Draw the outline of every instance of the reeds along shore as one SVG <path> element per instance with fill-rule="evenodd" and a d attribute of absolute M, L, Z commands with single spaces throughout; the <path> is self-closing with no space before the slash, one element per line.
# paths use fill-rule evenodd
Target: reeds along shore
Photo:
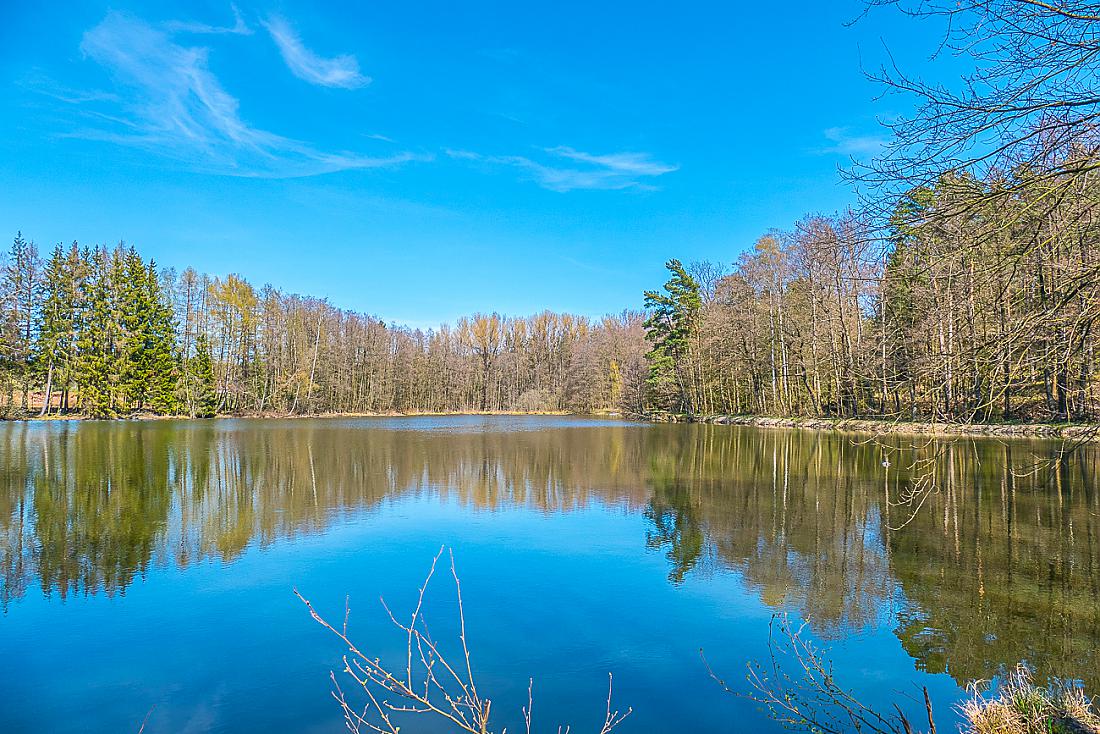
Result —
<path fill-rule="evenodd" d="M 995 692 L 989 696 L 976 695 L 961 705 L 960 710 L 966 720 L 968 734 L 1094 734 L 1100 731 L 1100 717 L 1091 699 L 1081 688 L 1070 681 L 1051 681 L 1045 686 L 1036 684 L 1027 668 L 1022 666 L 1004 676 Z"/>

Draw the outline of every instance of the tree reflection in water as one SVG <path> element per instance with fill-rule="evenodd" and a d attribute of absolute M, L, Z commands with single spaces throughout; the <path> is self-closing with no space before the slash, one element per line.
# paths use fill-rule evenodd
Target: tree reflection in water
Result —
<path fill-rule="evenodd" d="M 123 593 L 135 578 L 162 564 L 182 569 L 205 559 L 233 560 L 249 547 L 324 531 L 336 520 L 405 496 L 431 496 L 482 512 L 520 505 L 551 514 L 600 503 L 645 516 L 649 528 L 638 543 L 665 556 L 672 584 L 709 573 L 734 572 L 769 605 L 812 620 L 819 635 L 836 637 L 871 624 L 890 624 L 918 667 L 947 672 L 961 683 L 1027 660 L 1039 674 L 1081 677 L 1091 690 L 1100 686 L 1100 499 L 1095 488 L 1100 450 L 1088 446 L 1059 458 L 1052 443 L 960 440 L 921 447 L 891 436 L 891 468 L 883 467 L 883 448 L 831 434 L 698 425 L 562 425 L 526 430 L 414 430 L 417 422 L 287 421 L 8 424 L 0 428 L 0 603 L 6 607 L 38 587 L 44 595 Z M 907 510 L 892 503 L 912 482 L 905 468 L 922 456 L 931 456 L 938 481 L 922 508 L 902 529 L 890 531 L 888 519 Z"/>

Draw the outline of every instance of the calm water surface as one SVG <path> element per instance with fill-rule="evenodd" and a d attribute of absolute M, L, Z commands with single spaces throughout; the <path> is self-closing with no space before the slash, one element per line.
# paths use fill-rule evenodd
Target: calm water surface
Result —
<path fill-rule="evenodd" d="M 377 600 L 407 611 L 434 553 L 445 543 L 456 555 L 479 686 L 493 697 L 498 726 L 519 732 L 529 676 L 534 678 L 536 728 L 572 722 L 575 733 L 599 729 L 609 670 L 615 674 L 615 701 L 635 709 L 621 733 L 777 731 L 751 702 L 722 693 L 706 674 L 698 650 L 738 688 L 746 661 L 767 655 L 769 622 L 778 611 L 809 621 L 812 634 L 831 650 L 838 676 L 869 702 L 884 706 L 927 685 L 948 728 L 964 684 L 1026 659 L 1042 675 L 1076 676 L 1100 692 L 1100 460 L 1093 447 L 1052 463 L 1053 444 L 962 440 L 936 445 L 893 437 L 887 447 L 843 436 L 718 426 L 650 425 L 579 419 L 451 417 L 338 420 L 5 424 L 0 427 L 0 715 L 1 732 L 134 732 L 151 709 L 145 732 L 340 732 L 344 724 L 329 692 L 328 670 L 341 665 L 338 642 L 312 622 L 291 591 L 296 587 L 336 620 L 350 596 L 350 634 L 372 653 L 401 661 L 403 645 Z M 437 639 L 454 633 L 453 591 L 440 576 L 428 598 L 427 616 Z M 918 513 L 897 503 L 915 458 L 935 481 Z M 408 731 L 439 731 L 423 722 Z"/>

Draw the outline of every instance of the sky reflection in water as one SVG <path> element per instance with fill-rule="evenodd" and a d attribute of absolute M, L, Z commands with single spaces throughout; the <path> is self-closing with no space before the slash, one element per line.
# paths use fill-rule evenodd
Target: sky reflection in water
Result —
<path fill-rule="evenodd" d="M 835 435 L 690 425 L 649 425 L 568 418 L 449 418 L 117 423 L 41 423 L 0 425 L 0 656 L 0 731 L 135 732 L 153 705 L 146 732 L 343 731 L 340 713 L 328 695 L 327 671 L 340 665 L 338 644 L 314 623 L 290 591 L 295 586 L 336 619 L 350 595 L 352 636 L 377 655 L 402 657 L 403 639 L 391 629 L 377 598 L 407 610 L 435 552 L 445 543 L 457 554 L 479 686 L 493 696 L 498 726 L 519 730 L 528 677 L 535 677 L 535 723 L 552 732 L 562 722 L 582 732 L 602 722 L 607 672 L 615 672 L 615 701 L 634 710 L 621 732 L 773 730 L 753 703 L 720 692 L 699 660 L 698 648 L 737 686 L 747 660 L 766 655 L 770 616 L 780 610 L 810 620 L 814 635 L 831 647 L 839 677 L 871 702 L 885 705 L 927 684 L 948 727 L 960 685 L 1026 659 L 1043 675 L 1074 675 L 1100 691 L 1100 504 L 1095 487 L 1097 452 L 1092 447 L 1029 474 L 1034 461 L 1054 455 L 1052 444 L 958 440 L 936 453 L 937 490 L 904 529 L 886 532 L 907 510 L 885 501 L 907 485 L 906 465 L 936 448 L 898 437 L 887 474 L 882 447 Z M 428 619 L 437 638 L 454 631 L 453 590 L 441 575 L 429 593 Z"/>

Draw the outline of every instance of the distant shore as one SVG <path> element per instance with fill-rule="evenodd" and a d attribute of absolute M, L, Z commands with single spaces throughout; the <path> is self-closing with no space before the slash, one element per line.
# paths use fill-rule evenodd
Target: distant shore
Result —
<path fill-rule="evenodd" d="M 311 413 L 282 413 L 276 412 L 229 414 L 220 414 L 210 419 L 192 418 L 186 415 L 160 415 L 149 413 L 139 413 L 115 418 L 95 419 L 81 414 L 49 415 L 42 416 L 36 415 L 10 416 L 5 420 L 14 421 L 57 421 L 64 420 L 75 421 L 92 420 L 125 421 L 196 420 L 231 419 L 255 419 L 288 420 L 327 418 L 390 418 L 413 417 L 480 416 L 533 416 L 620 417 L 620 413 L 613 411 L 606 411 L 590 413 L 574 413 L 567 411 L 462 411 L 440 412 L 406 412 L 390 411 L 386 412 Z"/>
<path fill-rule="evenodd" d="M 443 417 L 473 416 L 590 417 L 619 418 L 641 422 L 664 423 L 697 423 L 744 426 L 771 429 L 788 429 L 880 435 L 949 436 L 1043 438 L 1085 441 L 1100 441 L 1100 424 L 1068 423 L 937 423 L 868 418 L 775 417 L 748 415 L 692 415 L 656 412 L 641 414 L 605 410 L 591 413 L 578 413 L 567 411 L 519 411 L 371 412 L 296 414 L 271 412 L 239 414 L 218 414 L 219 419 L 305 420 L 316 419 Z M 96 420 L 77 414 L 39 416 L 35 415 L 11 416 L 6 420 L 21 421 Z M 189 416 L 164 416 L 152 414 L 136 414 L 106 420 L 131 421 L 189 420 Z"/>
<path fill-rule="evenodd" d="M 775 417 L 744 415 L 723 415 L 691 416 L 683 414 L 656 413 L 644 415 L 644 419 L 655 422 L 675 422 L 749 426 L 753 427 L 843 432 L 882 435 L 889 434 L 935 436 L 1004 437 L 1045 438 L 1093 441 L 1100 440 L 1100 424 L 1066 423 L 975 423 L 969 424 L 896 421 L 886 419 L 856 418 L 837 419 L 804 417 Z"/>

